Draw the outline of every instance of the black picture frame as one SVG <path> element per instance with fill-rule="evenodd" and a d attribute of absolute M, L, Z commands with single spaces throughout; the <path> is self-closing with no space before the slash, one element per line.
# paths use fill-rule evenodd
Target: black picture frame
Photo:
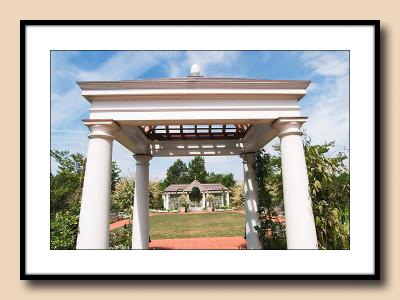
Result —
<path fill-rule="evenodd" d="M 381 254 L 380 217 L 381 211 L 380 194 L 380 20 L 374 20 L 244 20 L 20 20 L 20 27 L 20 280 L 27 280 L 380 280 L 381 274 Z M 26 204 L 26 191 L 25 186 L 27 181 L 26 172 L 26 136 L 26 91 L 25 87 L 26 81 L 26 30 L 28 26 L 48 26 L 46 25 L 67 26 L 118 26 L 122 25 L 137 26 L 150 26 L 154 25 L 169 26 L 173 25 L 182 26 L 231 26 L 235 25 L 244 26 L 335 26 L 339 25 L 346 26 L 374 26 L 374 80 L 375 84 L 374 107 L 374 163 L 375 173 L 374 182 L 375 186 L 374 205 L 374 232 L 375 236 L 374 247 L 374 260 L 375 274 L 330 274 L 324 275 L 305 274 L 245 275 L 241 274 L 219 275 L 202 275 L 198 274 L 188 275 L 164 275 L 160 274 L 142 275 L 119 275 L 103 274 L 99 275 L 65 274 L 27 274 L 26 269 Z"/>

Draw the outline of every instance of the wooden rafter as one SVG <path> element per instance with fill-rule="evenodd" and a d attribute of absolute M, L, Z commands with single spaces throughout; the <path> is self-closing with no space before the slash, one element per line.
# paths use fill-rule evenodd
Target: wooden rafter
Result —
<path fill-rule="evenodd" d="M 231 140 L 240 139 L 244 137 L 251 125 L 235 124 L 207 125 L 206 129 L 203 124 L 200 129 L 198 124 L 193 125 L 170 125 L 148 126 L 142 126 L 141 128 L 143 132 L 148 139 L 154 141 L 161 140 L 208 140 L 206 139 L 215 140 Z"/>

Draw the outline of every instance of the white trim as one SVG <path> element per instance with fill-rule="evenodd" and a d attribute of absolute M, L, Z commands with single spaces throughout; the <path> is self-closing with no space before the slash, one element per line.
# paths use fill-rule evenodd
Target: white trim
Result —
<path fill-rule="evenodd" d="M 244 151 L 240 149 L 234 149 L 230 148 L 232 149 L 211 150 L 207 149 L 178 150 L 167 150 L 169 149 L 163 150 L 159 150 L 155 152 L 151 152 L 151 155 L 155 157 L 162 157 L 183 156 L 219 156 L 236 155 L 240 155 Z"/>
<path fill-rule="evenodd" d="M 172 141 L 150 142 L 150 152 L 153 156 L 157 157 L 182 156 L 191 156 L 195 155 L 210 156 L 235 155 L 241 154 L 244 150 L 244 146 L 243 142 L 236 140 L 206 140 L 202 141 Z"/>
<path fill-rule="evenodd" d="M 300 117 L 300 110 L 276 110 L 272 111 L 264 110 L 258 110 L 244 109 L 240 111 L 231 111 L 227 109 L 217 111 L 213 110 L 191 111 L 162 111 L 140 112 L 90 112 L 90 119 L 98 119 L 111 118 L 116 121 L 121 125 L 193 125 L 194 123 L 199 125 L 204 124 L 238 123 L 253 124 L 269 124 L 274 120 L 282 116 L 289 117 Z"/>
<path fill-rule="evenodd" d="M 82 90 L 103 90 L 105 86 L 108 90 L 129 89 L 180 89 L 184 88 L 191 89 L 215 89 L 228 87 L 231 89 L 307 89 L 311 82 L 307 80 L 269 80 L 255 79 L 233 78 L 200 77 L 199 77 L 187 76 L 189 77 L 174 78 L 137 80 L 121 81 L 78 81 L 77 83 Z"/>
<path fill-rule="evenodd" d="M 82 90 L 82 95 L 87 99 L 91 97 L 98 96 L 112 96 L 135 95 L 152 95 L 150 96 L 159 95 L 163 96 L 170 95 L 295 95 L 300 98 L 307 94 L 306 89 L 120 89 L 116 90 L 114 89 L 112 90 Z"/>
<path fill-rule="evenodd" d="M 274 98 L 268 99 L 264 97 L 257 99 L 246 97 L 241 97 L 237 99 L 230 98 L 228 99 L 222 99 L 211 96 L 200 100 L 187 97 L 180 99 L 185 101 L 176 101 L 176 98 L 167 100 L 157 99 L 153 97 L 150 99 L 143 99 L 143 98 L 132 100 L 115 100 L 117 99 L 106 101 L 93 101 L 89 112 L 112 112 L 119 111 L 125 112 L 168 111 L 205 110 L 227 110 L 231 111 L 238 110 L 301 110 L 297 99 L 284 99 Z"/>

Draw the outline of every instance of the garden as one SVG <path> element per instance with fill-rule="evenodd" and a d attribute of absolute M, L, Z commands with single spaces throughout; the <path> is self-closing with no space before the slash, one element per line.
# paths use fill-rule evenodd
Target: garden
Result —
<path fill-rule="evenodd" d="M 347 156 L 342 152 L 334 152 L 334 142 L 318 144 L 312 144 L 309 138 L 305 135 L 304 144 L 310 190 L 317 233 L 319 249 L 350 249 L 350 174 L 346 164 Z M 54 250 L 75 249 L 79 218 L 80 204 L 86 159 L 82 154 L 65 151 L 51 150 L 52 163 L 57 164 L 57 171 L 50 174 L 50 248 Z M 273 155 L 262 150 L 257 153 L 254 165 L 258 187 L 260 226 L 256 228 L 262 242 L 263 249 L 286 249 L 284 222 L 276 222 L 277 218 L 284 218 L 284 206 L 281 176 L 280 155 L 279 145 L 275 145 Z M 235 211 L 194 214 L 158 214 L 150 216 L 150 239 L 240 236 L 244 236 L 244 215 Z M 168 169 L 166 179 L 159 181 L 151 181 L 149 185 L 150 209 L 162 210 L 162 191 L 171 184 L 191 183 L 194 179 L 207 183 L 220 183 L 230 189 L 231 206 L 238 211 L 244 207 L 243 183 L 235 181 L 233 174 L 210 173 L 206 171 L 204 157 L 196 157 L 186 164 L 178 158 Z M 111 179 L 111 216 L 131 217 L 134 203 L 134 193 L 135 181 L 133 177 L 122 176 L 118 165 L 113 161 Z M 131 224 L 110 232 L 110 249 L 129 249 L 131 241 Z"/>

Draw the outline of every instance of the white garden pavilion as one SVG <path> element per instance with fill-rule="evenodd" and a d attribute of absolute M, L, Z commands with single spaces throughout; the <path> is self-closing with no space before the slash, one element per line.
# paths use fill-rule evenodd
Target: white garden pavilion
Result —
<path fill-rule="evenodd" d="M 260 249 L 261 245 L 255 227 L 259 224 L 257 192 L 253 162 L 255 153 L 278 135 L 281 142 L 282 172 L 286 225 L 287 245 L 288 249 L 317 249 L 317 239 L 309 191 L 306 166 L 300 128 L 307 118 L 301 116 L 299 101 L 305 94 L 310 81 L 276 80 L 260 80 L 233 78 L 209 78 L 200 76 L 198 65 L 193 65 L 190 76 L 183 78 L 126 81 L 78 82 L 84 96 L 91 104 L 89 119 L 83 121 L 90 131 L 77 243 L 77 249 L 108 249 L 109 236 L 110 190 L 112 151 L 113 140 L 117 141 L 133 153 L 136 161 L 136 179 L 134 200 L 132 249 L 148 249 L 149 245 L 149 163 L 152 157 L 240 155 L 243 160 L 245 194 L 246 234 L 247 249 Z"/>
<path fill-rule="evenodd" d="M 223 206 L 226 204 L 227 208 L 230 206 L 229 199 L 229 189 L 219 183 L 207 183 L 203 184 L 195 180 L 189 184 L 173 184 L 165 188 L 165 189 L 162 195 L 163 201 L 163 205 L 164 209 L 169 210 L 171 207 L 171 196 L 175 196 L 186 195 L 188 199 L 191 192 L 192 192 L 193 188 L 197 187 L 202 195 L 202 198 L 200 203 L 194 207 L 190 207 L 190 210 L 201 210 L 206 208 L 210 205 L 206 199 L 209 195 L 217 196 L 216 202 L 218 206 Z M 174 205 L 177 202 L 175 197 Z"/>

